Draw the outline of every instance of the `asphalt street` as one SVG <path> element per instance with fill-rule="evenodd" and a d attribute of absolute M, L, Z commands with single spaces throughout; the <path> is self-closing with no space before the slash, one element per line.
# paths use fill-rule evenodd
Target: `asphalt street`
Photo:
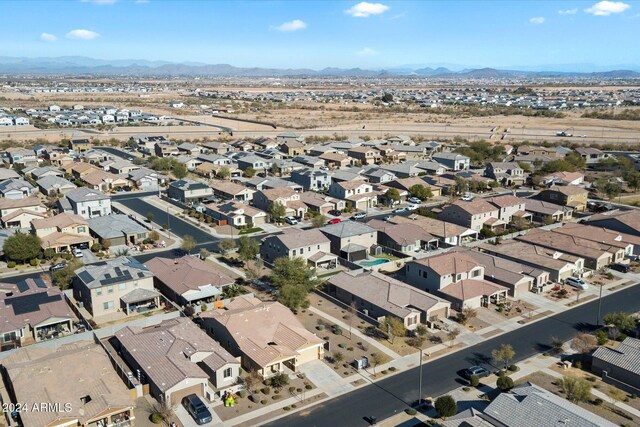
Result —
<path fill-rule="evenodd" d="M 463 383 L 459 376 L 460 371 L 472 365 L 483 365 L 492 369 L 491 350 L 503 344 L 511 344 L 516 352 L 515 363 L 549 349 L 549 344 L 554 337 L 565 341 L 571 339 L 577 332 L 593 329 L 596 322 L 598 301 L 594 300 L 578 307 L 520 328 L 516 330 L 425 364 L 423 368 L 423 396 L 438 396 L 458 387 Z M 417 367 L 369 385 L 273 422 L 266 425 L 279 427 L 306 426 L 368 426 L 368 417 L 374 416 L 381 420 L 400 412 L 418 400 L 419 372 Z M 603 298 L 602 314 L 613 311 L 634 312 L 640 310 L 640 286 L 635 285 Z"/>

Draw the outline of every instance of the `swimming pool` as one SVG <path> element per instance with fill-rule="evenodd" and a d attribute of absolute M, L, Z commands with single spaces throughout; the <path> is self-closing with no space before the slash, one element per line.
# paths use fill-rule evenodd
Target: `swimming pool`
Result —
<path fill-rule="evenodd" d="M 389 262 L 389 261 L 390 260 L 381 258 L 382 259 L 377 259 L 369 261 L 362 261 L 358 263 L 359 265 L 364 266 L 373 266 L 383 264 Z"/>

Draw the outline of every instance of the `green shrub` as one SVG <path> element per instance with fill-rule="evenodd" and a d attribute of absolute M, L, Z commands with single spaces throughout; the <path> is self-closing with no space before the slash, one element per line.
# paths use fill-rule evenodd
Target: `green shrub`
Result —
<path fill-rule="evenodd" d="M 297 389 L 296 387 L 296 392 L 300 393 L 301 391 L 302 393 L 302 388 L 298 387 Z"/>
<path fill-rule="evenodd" d="M 276 394 L 272 396 L 272 400 L 279 400 L 283 397 L 281 395 L 277 394 Z"/>
<path fill-rule="evenodd" d="M 102 249 L 102 245 L 98 243 L 94 243 L 91 247 L 91 251 L 95 253 L 100 252 Z"/>
<path fill-rule="evenodd" d="M 599 406 L 603 404 L 603 399 L 599 398 L 595 398 L 593 401 L 593 404 L 597 406 Z"/>
<path fill-rule="evenodd" d="M 472 387 L 478 387 L 480 382 L 479 377 L 476 375 L 471 375 L 469 382 Z"/>
<path fill-rule="evenodd" d="M 306 384 L 305 387 L 306 390 L 311 390 L 313 388 L 310 384 Z"/>
<path fill-rule="evenodd" d="M 291 409 L 290 406 L 286 406 L 282 408 L 284 411 L 289 411 Z"/>
<path fill-rule="evenodd" d="M 338 327 L 334 327 L 333 329 L 333 333 L 336 335 L 342 335 L 342 330 Z"/>
<path fill-rule="evenodd" d="M 155 412 L 153 413 L 152 413 L 150 417 L 150 421 L 155 424 L 161 424 L 164 420 L 164 418 L 161 413 Z"/>
<path fill-rule="evenodd" d="M 393 366 L 389 368 L 389 371 L 394 372 L 398 369 L 397 368 Z"/>
<path fill-rule="evenodd" d="M 264 387 L 260 390 L 263 394 L 268 395 L 272 392 L 271 391 L 270 387 Z"/>
<path fill-rule="evenodd" d="M 292 386 L 288 388 L 289 393 L 294 393 L 296 390 L 296 388 Z"/>
<path fill-rule="evenodd" d="M 34 267 L 38 265 L 38 259 L 34 259 L 30 260 L 30 265 Z"/>
<path fill-rule="evenodd" d="M 325 329 L 325 325 L 321 324 L 319 325 L 317 325 L 316 328 L 317 330 L 321 331 Z"/>
<path fill-rule="evenodd" d="M 518 372 L 520 369 L 517 365 L 513 364 L 508 367 L 508 370 L 512 372 Z"/>
<path fill-rule="evenodd" d="M 7 267 L 10 268 L 15 268 L 16 266 L 16 262 L 14 261 L 10 261 L 7 263 Z"/>
<path fill-rule="evenodd" d="M 577 369 L 582 369 L 582 361 L 578 361 L 580 360 L 574 362 L 574 367 Z"/>
<path fill-rule="evenodd" d="M 511 390 L 514 386 L 514 382 L 513 381 L 510 377 L 506 376 L 501 376 L 497 381 L 497 385 L 503 392 Z"/>
<path fill-rule="evenodd" d="M 293 409 L 297 408 L 297 405 L 296 404 L 292 404 L 291 407 Z"/>
<path fill-rule="evenodd" d="M 265 399 L 261 400 L 260 403 L 264 405 L 268 403 L 269 402 Z"/>
<path fill-rule="evenodd" d="M 415 416 L 417 414 L 417 410 L 413 408 L 408 408 L 406 409 L 405 410 L 406 414 L 410 415 L 411 416 Z"/>

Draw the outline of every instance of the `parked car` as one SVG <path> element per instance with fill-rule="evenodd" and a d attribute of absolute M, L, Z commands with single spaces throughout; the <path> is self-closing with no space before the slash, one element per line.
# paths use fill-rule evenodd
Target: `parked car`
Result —
<path fill-rule="evenodd" d="M 328 215 L 329 214 L 333 216 L 341 216 L 342 212 L 339 210 L 332 210 L 328 211 Z"/>
<path fill-rule="evenodd" d="M 422 203 L 422 200 L 416 197 L 410 197 L 406 199 L 408 200 L 407 201 L 414 204 L 418 204 L 418 205 Z"/>
<path fill-rule="evenodd" d="M 287 224 L 294 225 L 298 224 L 298 222 L 296 218 L 292 216 L 287 216 L 283 218 L 285 219 L 284 220 Z"/>
<path fill-rule="evenodd" d="M 333 218 L 328 221 L 328 224 L 336 224 L 341 222 L 343 221 L 339 218 Z"/>
<path fill-rule="evenodd" d="M 411 204 L 407 206 L 406 209 L 410 211 L 413 211 L 419 208 L 419 205 L 413 204 Z"/>
<path fill-rule="evenodd" d="M 486 377 L 490 375 L 490 372 L 486 369 L 480 366 L 471 366 L 463 371 L 463 376 L 467 379 L 469 379 L 474 375 L 480 378 Z"/>
<path fill-rule="evenodd" d="M 83 242 L 85 243 L 81 243 L 77 245 L 77 248 L 80 249 L 89 249 L 89 245 L 88 242 Z"/>
<path fill-rule="evenodd" d="M 565 282 L 568 285 L 579 289 L 584 290 L 588 289 L 588 286 L 584 280 L 571 276 L 566 279 Z"/>
<path fill-rule="evenodd" d="M 404 213 L 408 211 L 408 209 L 403 207 L 399 208 L 397 208 L 393 210 L 394 215 L 395 214 Z"/>
<path fill-rule="evenodd" d="M 191 415 L 198 425 L 206 424 L 212 421 L 212 416 L 210 412 L 206 406 L 200 398 L 195 394 L 190 394 L 183 399 L 182 403 L 186 410 Z"/>
<path fill-rule="evenodd" d="M 77 258 L 80 258 L 84 256 L 84 255 L 81 249 L 75 248 L 72 251 L 73 256 Z"/>
<path fill-rule="evenodd" d="M 50 266 L 49 269 L 50 272 L 54 272 L 62 269 L 66 266 L 65 265 L 64 263 L 57 263 L 55 264 Z"/>
<path fill-rule="evenodd" d="M 388 215 L 382 218 L 384 219 L 382 220 L 386 221 L 390 221 L 393 217 L 393 215 Z"/>
<path fill-rule="evenodd" d="M 623 273 L 627 273 L 631 271 L 631 267 L 628 264 L 616 263 L 611 265 L 610 264 L 609 268 Z"/>
<path fill-rule="evenodd" d="M 367 215 L 363 212 L 357 212 L 351 216 L 351 219 L 356 220 L 360 220 L 365 218 L 366 216 Z"/>
<path fill-rule="evenodd" d="M 460 200 L 465 201 L 471 201 L 473 198 L 474 197 L 470 194 L 464 194 L 460 199 Z"/>

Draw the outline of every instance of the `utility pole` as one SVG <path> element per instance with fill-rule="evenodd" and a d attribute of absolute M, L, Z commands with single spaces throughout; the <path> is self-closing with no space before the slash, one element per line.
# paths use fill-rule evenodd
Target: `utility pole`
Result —
<path fill-rule="evenodd" d="M 170 225 L 170 219 L 169 208 L 168 205 L 166 210 L 167 212 L 167 229 L 169 238 L 171 238 Z"/>
<path fill-rule="evenodd" d="M 603 285 L 600 285 L 598 308 L 597 321 L 596 325 L 599 326 L 601 322 L 601 316 L 602 298 L 602 293 Z"/>
<path fill-rule="evenodd" d="M 419 353 L 420 360 L 419 363 L 419 393 L 418 406 L 418 410 L 421 410 L 422 406 L 422 389 L 423 367 L 423 350 L 420 346 Z"/>

